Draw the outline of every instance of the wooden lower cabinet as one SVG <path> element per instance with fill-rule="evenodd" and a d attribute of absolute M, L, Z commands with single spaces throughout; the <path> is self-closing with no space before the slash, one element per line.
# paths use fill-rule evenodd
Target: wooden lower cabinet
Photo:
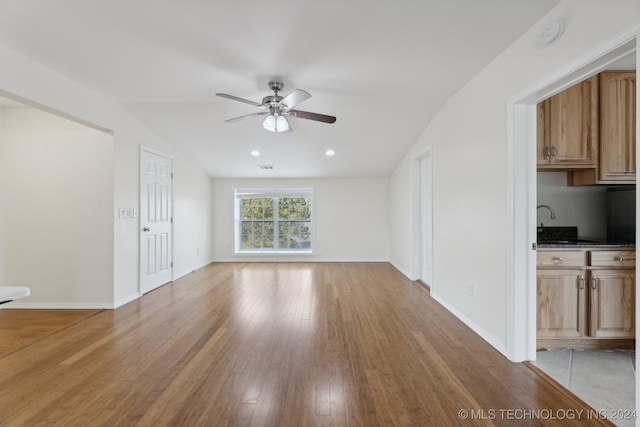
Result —
<path fill-rule="evenodd" d="M 551 270 L 539 269 L 537 275 L 537 338 L 576 338 L 585 336 L 586 323 L 585 318 L 586 299 L 584 270 Z"/>
<path fill-rule="evenodd" d="M 635 338 L 635 303 L 635 270 L 592 270 L 590 284 L 590 320 L 589 335 L 594 337 L 611 338 Z"/>
<path fill-rule="evenodd" d="M 538 255 L 537 284 L 537 339 L 550 347 L 549 343 L 555 343 L 559 347 L 569 346 L 580 347 L 583 343 L 585 348 L 601 344 L 594 344 L 599 340 L 613 345 L 614 339 L 625 340 L 630 344 L 635 336 L 635 269 L 626 262 L 632 258 L 635 265 L 635 251 L 616 252 L 612 251 L 588 251 L 590 256 L 584 251 L 568 251 L 564 252 L 550 251 L 540 251 Z M 569 260 L 574 264 L 561 267 L 549 267 L 549 259 L 554 260 L 562 259 L 564 263 Z M 591 259 L 595 266 L 587 262 L 581 267 L 579 261 L 583 259 Z"/>

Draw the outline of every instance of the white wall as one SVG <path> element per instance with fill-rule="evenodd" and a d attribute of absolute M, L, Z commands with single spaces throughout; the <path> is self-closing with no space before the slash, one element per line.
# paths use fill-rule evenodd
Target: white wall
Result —
<path fill-rule="evenodd" d="M 606 238 L 606 186 L 567 186 L 567 172 L 537 172 L 537 204 L 547 204 L 553 209 L 557 218 L 551 221 L 549 210 L 542 208 L 537 211 L 537 224 L 542 223 L 546 226 L 578 226 L 579 237 Z"/>
<path fill-rule="evenodd" d="M 185 158 L 164 140 L 152 132 L 115 102 L 0 44 L 0 93 L 38 107 L 111 131 L 114 137 L 113 158 L 113 194 L 106 197 L 114 198 L 110 213 L 113 223 L 113 282 L 111 286 L 114 298 L 108 303 L 118 306 L 139 296 L 138 248 L 139 244 L 139 232 L 138 221 L 117 219 L 118 208 L 138 207 L 139 183 L 139 146 L 143 145 L 163 152 L 173 157 L 174 169 L 177 173 L 174 182 L 176 204 L 175 235 L 174 243 L 181 252 L 175 256 L 175 273 L 180 274 L 197 268 L 211 259 L 210 230 L 203 230 L 201 226 L 209 220 L 210 212 L 204 207 L 211 206 L 211 181 L 196 165 Z M 192 204 L 199 207 L 193 210 L 182 209 L 183 204 Z M 129 64 L 112 64 L 125 67 Z M 196 247 L 201 251 L 196 255 Z"/>
<path fill-rule="evenodd" d="M 174 229 L 176 237 L 175 244 L 175 263 L 176 267 L 175 276 L 177 278 L 189 273 L 193 270 L 204 266 L 212 261 L 213 221 L 212 181 L 210 177 L 192 166 L 184 162 L 177 162 L 174 168 L 174 211 L 175 225 Z"/>
<path fill-rule="evenodd" d="M 4 257 L 3 283 L 29 286 L 31 290 L 30 305 L 40 304 L 75 307 L 109 307 L 113 300 L 113 221 L 112 217 L 113 195 L 113 138 L 110 134 L 87 127 L 34 108 L 11 108 L 3 110 L 2 133 L 3 154 L 0 158 L 0 178 L 3 182 L 4 216 L 4 229 L 2 242 Z"/>
<path fill-rule="evenodd" d="M 407 239 L 414 232 L 420 235 L 420 230 L 412 230 L 412 212 L 410 203 L 411 201 L 412 187 L 415 183 L 411 182 L 411 162 L 407 162 L 407 167 L 400 167 L 396 169 L 390 180 L 391 197 L 390 204 L 390 262 L 404 274 L 413 280 L 419 279 L 413 276 L 412 265 L 412 248 L 411 241 Z"/>
<path fill-rule="evenodd" d="M 412 160 L 431 146 L 433 159 L 434 259 L 434 296 L 504 354 L 507 346 L 507 315 L 509 290 L 507 256 L 509 233 L 507 229 L 509 204 L 508 195 L 507 105 L 510 99 L 543 87 L 553 81 L 596 47 L 640 22 L 640 3 L 636 0 L 621 0 L 613 3 L 594 0 L 565 0 L 470 81 L 443 106 L 393 173 L 391 191 L 400 206 L 394 208 L 392 218 L 391 260 L 401 271 L 412 271 L 412 259 L 406 249 L 411 247 L 412 233 L 406 221 L 405 210 L 410 209 L 410 169 Z M 544 47 L 538 41 L 544 25 L 562 16 L 566 22 L 564 35 L 555 43 Z M 467 293 L 468 282 L 474 283 L 473 297 Z"/>
<path fill-rule="evenodd" d="M 4 249 L 5 243 L 4 231 L 5 227 L 4 215 L 5 197 L 5 189 L 6 181 L 0 178 L 0 285 L 6 284 L 5 275 L 5 253 Z M 4 118 L 4 109 L 0 107 L 0 169 L 2 165 L 4 157 L 4 134 L 3 130 Z"/>
<path fill-rule="evenodd" d="M 213 233 L 215 237 L 213 252 L 215 261 L 277 260 L 322 261 L 389 261 L 389 179 L 256 179 L 223 179 L 215 178 L 213 182 L 213 197 L 215 201 L 213 216 Z M 244 255 L 233 256 L 233 231 L 234 223 L 233 190 L 237 187 L 276 187 L 314 187 L 314 216 L 315 246 L 313 255 L 259 257 Z"/>

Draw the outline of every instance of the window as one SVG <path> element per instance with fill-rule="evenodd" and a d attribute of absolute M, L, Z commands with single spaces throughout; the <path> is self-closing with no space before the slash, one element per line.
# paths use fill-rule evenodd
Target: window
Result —
<path fill-rule="evenodd" d="M 272 188 L 268 189 L 235 189 L 235 253 L 312 253 L 312 208 L 313 190 L 308 188 Z"/>

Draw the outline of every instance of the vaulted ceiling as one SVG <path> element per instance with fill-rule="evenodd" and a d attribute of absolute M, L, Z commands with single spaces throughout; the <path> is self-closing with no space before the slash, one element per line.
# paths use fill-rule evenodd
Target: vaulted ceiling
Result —
<path fill-rule="evenodd" d="M 214 177 L 387 177 L 444 103 L 460 87 L 560 2 L 556 0 L 329 0 L 310 2 L 303 0 L 273 0 L 269 2 L 250 0 L 109 0 L 0 0 L 0 42 L 121 104 L 126 109 Z M 293 133 L 275 134 L 263 130 L 260 118 L 225 124 L 226 119 L 256 112 L 256 107 L 215 96 L 218 91 L 259 102 L 271 93 L 266 84 L 276 78 L 284 83 L 283 95 L 297 88 L 307 90 L 313 97 L 296 107 L 302 110 L 338 116 L 335 125 L 292 118 Z M 331 158 L 324 154 L 329 147 L 337 153 Z M 258 165 L 273 165 L 271 170 L 260 169 Z M 260 157 L 250 156 L 252 150 L 259 150 Z"/>

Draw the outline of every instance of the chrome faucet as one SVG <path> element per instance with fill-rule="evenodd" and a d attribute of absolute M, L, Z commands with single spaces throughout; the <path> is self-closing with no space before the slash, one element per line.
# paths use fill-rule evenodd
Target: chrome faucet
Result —
<path fill-rule="evenodd" d="M 551 207 L 545 204 L 542 204 L 537 206 L 537 209 L 544 208 L 548 209 L 550 213 L 550 219 L 556 219 L 556 217 L 555 213 Z M 540 226 L 543 227 L 543 223 L 541 222 Z"/>

